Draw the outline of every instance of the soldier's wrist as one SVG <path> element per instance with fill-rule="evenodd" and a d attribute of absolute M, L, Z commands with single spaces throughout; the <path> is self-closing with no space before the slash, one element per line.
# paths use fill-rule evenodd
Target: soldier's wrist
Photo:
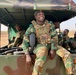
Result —
<path fill-rule="evenodd" d="M 25 52 L 25 55 L 29 55 L 29 52 Z"/>
<path fill-rule="evenodd" d="M 30 57 L 30 55 L 28 54 L 26 54 L 26 57 Z"/>

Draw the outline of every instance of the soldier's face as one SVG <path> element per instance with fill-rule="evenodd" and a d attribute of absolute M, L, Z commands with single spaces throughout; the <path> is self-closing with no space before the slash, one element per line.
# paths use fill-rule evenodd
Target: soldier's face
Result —
<path fill-rule="evenodd" d="M 15 27 L 18 32 L 21 28 L 20 27 L 20 26 L 17 26 Z"/>
<path fill-rule="evenodd" d="M 54 22 L 55 28 L 59 28 L 60 26 L 60 22 Z"/>
<path fill-rule="evenodd" d="M 35 17 L 35 19 L 38 21 L 42 21 L 40 22 L 44 21 L 45 17 L 45 16 L 43 12 L 41 12 L 37 13 L 37 15 Z"/>
<path fill-rule="evenodd" d="M 68 34 L 67 30 L 64 30 L 64 35 L 67 35 Z"/>

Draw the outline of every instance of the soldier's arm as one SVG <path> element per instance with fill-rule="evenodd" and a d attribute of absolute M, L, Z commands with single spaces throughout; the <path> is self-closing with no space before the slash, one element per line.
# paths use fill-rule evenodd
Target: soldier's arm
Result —
<path fill-rule="evenodd" d="M 18 32 L 15 39 L 13 46 L 18 46 L 22 44 L 23 39 L 25 32 L 25 30 L 22 30 Z"/>
<path fill-rule="evenodd" d="M 75 49 L 76 47 L 76 43 L 73 42 L 72 45 Z"/>
<path fill-rule="evenodd" d="M 65 40 L 63 40 L 63 44 L 66 48 L 67 50 L 70 46 L 69 45 L 70 39 L 68 35 L 67 37 L 66 35 Z"/>
<path fill-rule="evenodd" d="M 19 32 L 16 34 L 16 37 L 13 44 L 13 48 L 15 46 L 19 46 L 19 41 L 21 41 L 21 36 Z"/>
<path fill-rule="evenodd" d="M 13 41 L 12 43 L 8 45 L 8 48 L 15 47 L 13 46 L 18 46 L 18 42 L 20 38 L 20 34 L 18 32 L 16 35 L 15 41 L 14 39 L 14 43 Z"/>
<path fill-rule="evenodd" d="M 29 54 L 29 40 L 28 36 L 24 35 L 22 46 L 22 47 L 25 52 L 25 54 Z"/>
<path fill-rule="evenodd" d="M 52 21 L 50 21 L 51 27 L 50 26 L 51 33 L 51 37 L 52 37 L 56 36 L 57 32 L 55 29 L 55 26 Z"/>
<path fill-rule="evenodd" d="M 8 43 L 8 48 L 9 48 L 13 47 L 13 43 L 9 44 Z"/>
<path fill-rule="evenodd" d="M 71 37 L 70 42 L 72 46 L 72 47 L 76 48 L 76 41 L 72 40 L 74 39 L 72 38 Z"/>
<path fill-rule="evenodd" d="M 61 32 L 58 36 L 58 45 L 62 46 L 63 42 L 63 34 Z"/>
<path fill-rule="evenodd" d="M 25 52 L 25 54 L 29 54 L 29 36 L 33 31 L 34 33 L 34 30 L 33 26 L 30 26 L 26 31 L 24 37 L 22 45 L 22 47 Z"/>
<path fill-rule="evenodd" d="M 54 24 L 52 24 L 51 29 L 51 50 L 57 50 L 58 38 L 57 32 L 56 32 Z"/>

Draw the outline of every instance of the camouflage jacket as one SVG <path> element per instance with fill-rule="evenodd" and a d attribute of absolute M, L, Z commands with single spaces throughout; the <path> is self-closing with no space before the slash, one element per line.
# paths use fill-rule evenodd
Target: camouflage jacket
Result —
<path fill-rule="evenodd" d="M 68 42 L 70 47 L 70 50 L 76 50 L 76 39 L 74 38 L 70 38 Z"/>
<path fill-rule="evenodd" d="M 28 48 L 29 50 L 28 46 L 29 48 L 29 38 L 28 38 L 31 33 L 34 32 L 36 35 L 36 30 L 33 24 L 32 23 L 26 31 L 26 33 L 25 33 L 23 42 L 22 47 L 26 54 L 28 53 Z M 57 33 L 54 26 L 52 22 L 51 21 L 47 23 L 50 24 L 51 24 L 50 29 L 49 35 L 50 35 L 51 40 L 50 45 L 51 43 L 51 50 L 57 50 L 57 45 L 56 47 L 57 41 L 56 43 L 56 38 L 57 34 L 56 36 Z M 36 38 L 38 39 L 37 35 Z M 44 32 L 43 30 L 42 33 Z M 37 41 L 38 43 L 38 40 Z"/>
<path fill-rule="evenodd" d="M 8 47 L 8 48 L 15 47 L 16 47 L 22 44 L 23 39 L 25 32 L 25 30 L 20 30 L 22 31 L 18 31 L 16 35 L 16 37 L 13 43 L 9 44 Z"/>
<path fill-rule="evenodd" d="M 68 43 L 67 43 L 69 39 L 69 36 L 67 35 L 62 34 L 64 33 L 60 33 L 58 37 L 58 44 L 62 46 L 64 46 L 64 44 L 68 45 Z"/>

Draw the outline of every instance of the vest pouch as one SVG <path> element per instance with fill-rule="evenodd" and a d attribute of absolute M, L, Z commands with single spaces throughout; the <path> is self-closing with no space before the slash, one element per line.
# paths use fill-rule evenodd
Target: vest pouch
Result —
<path fill-rule="evenodd" d="M 49 35 L 45 34 L 46 35 L 41 35 L 39 38 L 39 43 L 42 44 L 46 44 L 51 43 L 51 37 L 50 39 Z"/>

